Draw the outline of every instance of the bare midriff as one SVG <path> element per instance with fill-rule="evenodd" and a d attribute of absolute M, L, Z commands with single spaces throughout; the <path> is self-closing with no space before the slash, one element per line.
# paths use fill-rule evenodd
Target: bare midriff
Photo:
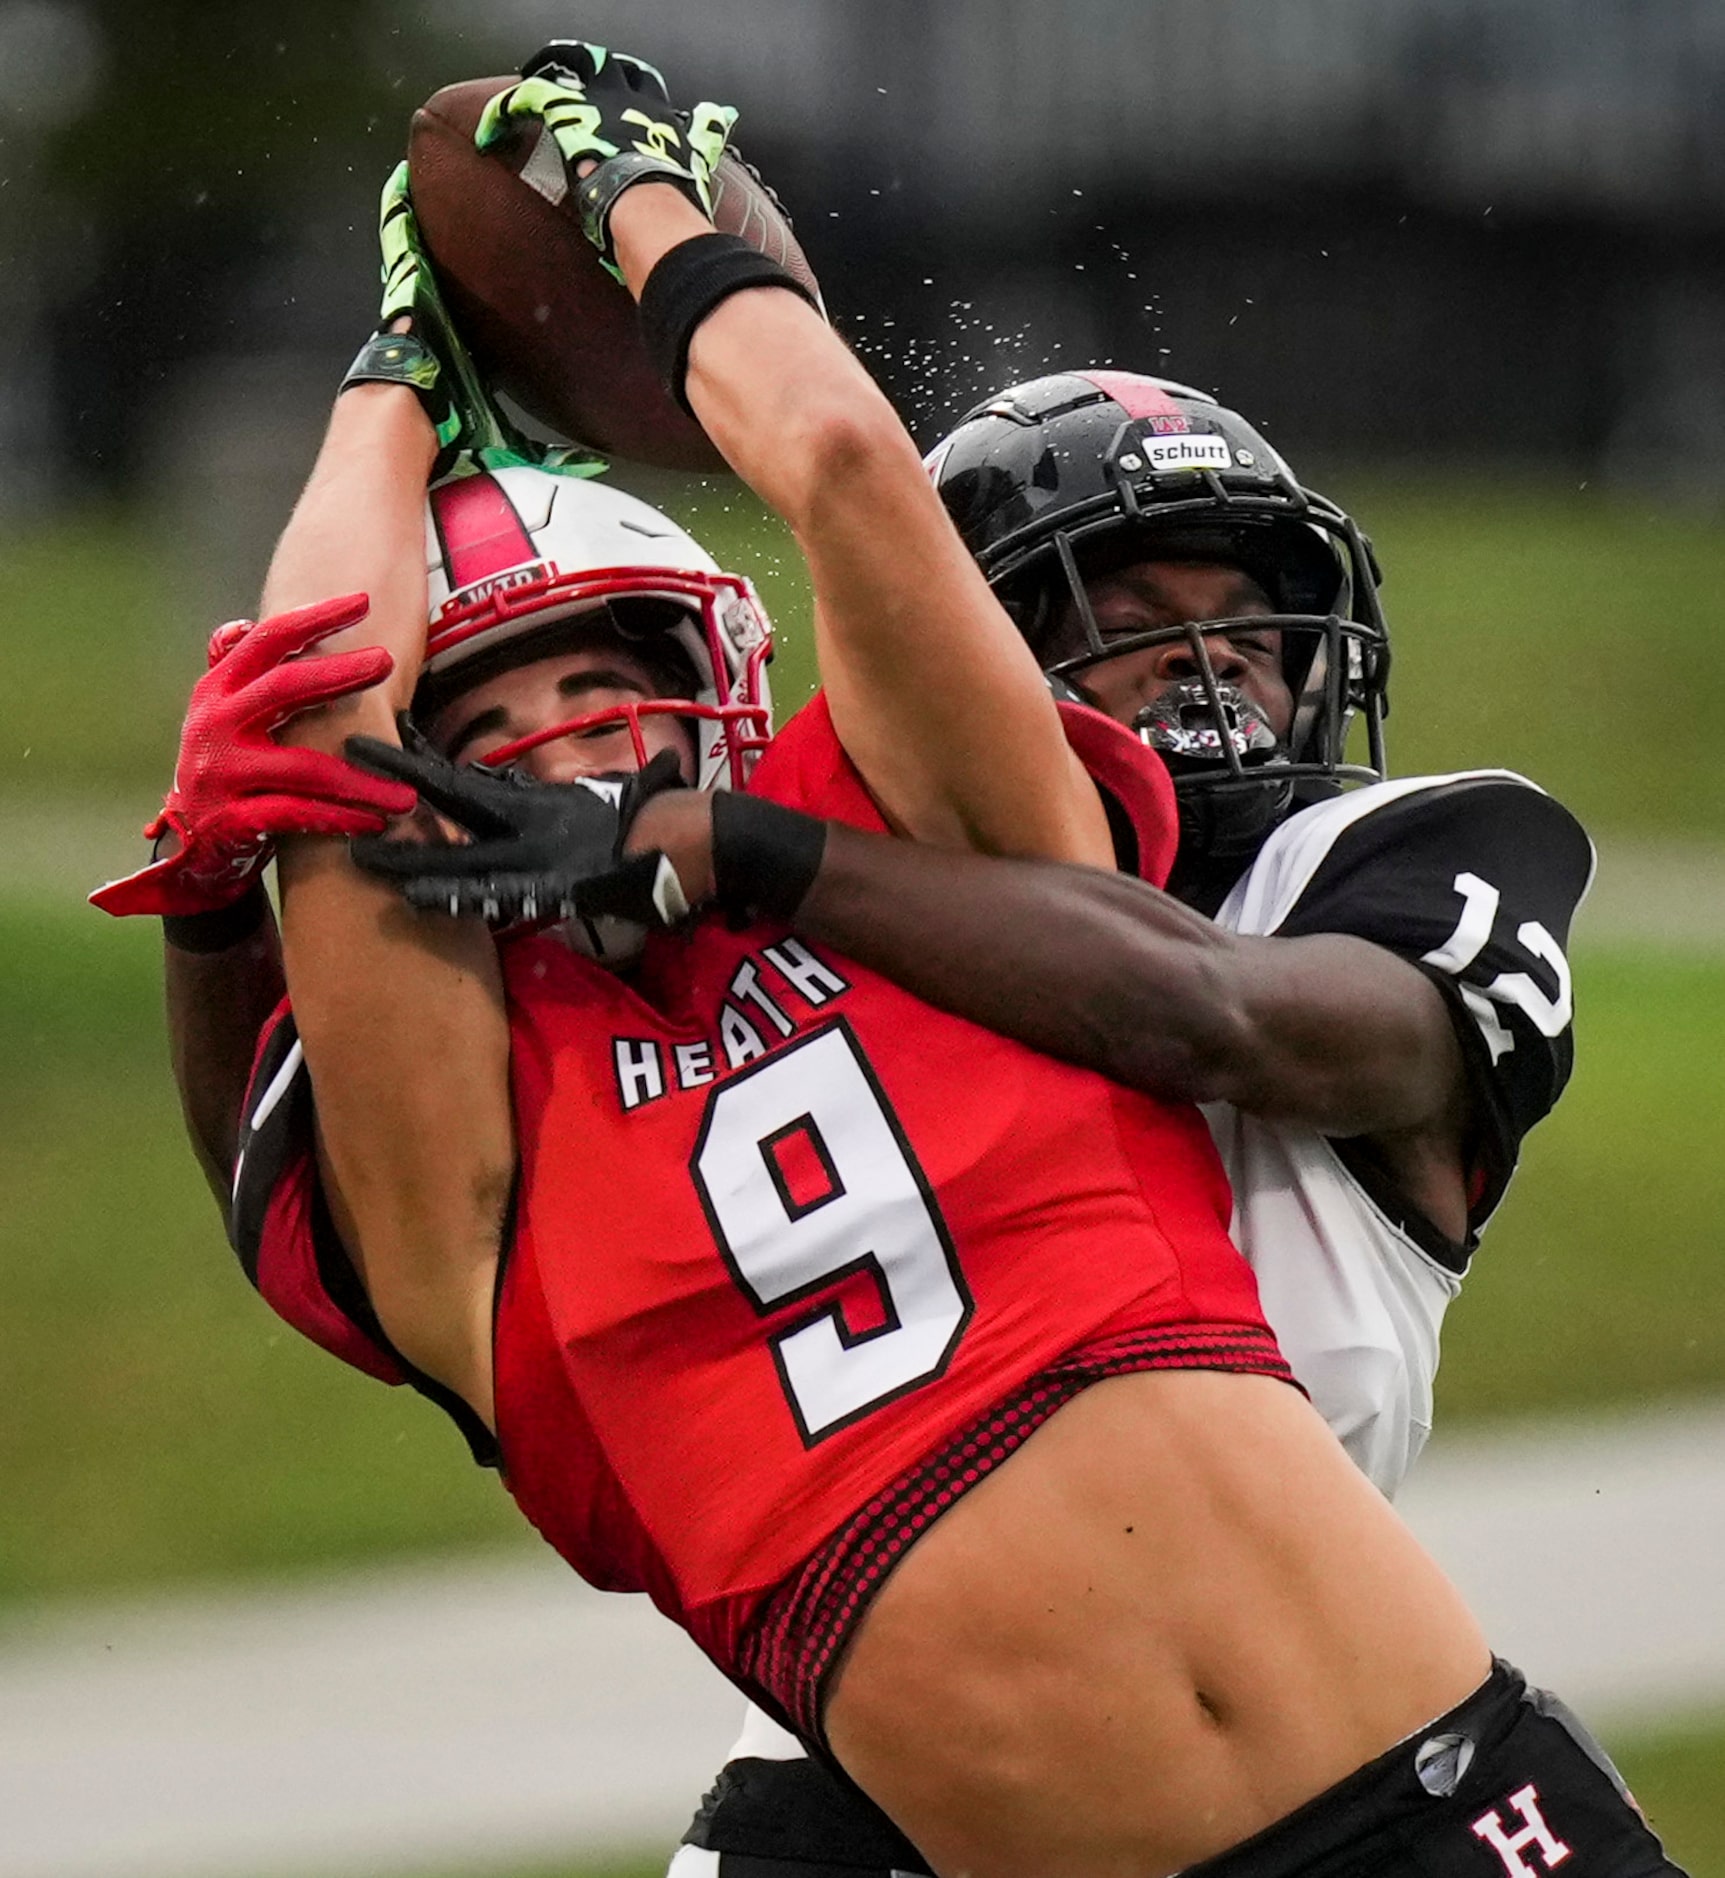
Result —
<path fill-rule="evenodd" d="M 1490 1672 L 1487 1644 L 1457 1593 L 1297 1391 L 1276 1380 L 1214 1371 L 1162 1371 L 1104 1380 L 1075 1397 L 920 1539 L 878 1593 L 833 1681 L 824 1719 L 837 1758 L 933 1861 L 936 1872 L 978 1878 L 1159 1878 L 1232 1847 L 1298 1808 L 1466 1697 Z"/>

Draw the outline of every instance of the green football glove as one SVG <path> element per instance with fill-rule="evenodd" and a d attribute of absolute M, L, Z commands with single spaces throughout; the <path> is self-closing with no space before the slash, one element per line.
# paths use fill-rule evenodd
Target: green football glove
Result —
<path fill-rule="evenodd" d="M 417 227 L 409 191 L 408 164 L 403 160 L 386 181 L 379 206 L 382 290 L 378 327 L 349 368 L 341 388 L 369 382 L 403 383 L 416 393 L 437 434 L 439 449 L 432 473 L 433 481 L 448 473 L 459 457 L 469 457 L 489 468 L 521 461 L 549 468 L 593 465 L 589 473 L 598 474 L 606 465 L 586 452 L 538 444 L 526 438 L 497 405 L 454 325 Z"/>
<path fill-rule="evenodd" d="M 536 120 L 549 136 L 557 161 L 541 164 L 537 149 L 522 170 L 522 177 L 555 205 L 575 193 L 583 231 L 615 278 L 621 279 L 609 231 L 610 211 L 624 190 L 643 180 L 673 184 L 710 219 L 712 178 L 738 113 L 731 107 L 703 101 L 687 113 L 672 106 L 661 74 L 646 62 L 582 41 L 554 41 L 525 64 L 522 81 L 490 100 L 475 131 L 476 145 L 485 150 L 516 135 L 524 124 Z M 599 165 L 586 178 L 579 177 L 578 167 L 589 160 Z"/>

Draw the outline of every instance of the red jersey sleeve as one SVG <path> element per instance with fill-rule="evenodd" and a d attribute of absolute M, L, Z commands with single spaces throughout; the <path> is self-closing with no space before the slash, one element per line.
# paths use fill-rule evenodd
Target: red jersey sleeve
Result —
<path fill-rule="evenodd" d="M 817 691 L 810 701 L 777 731 L 753 771 L 748 790 L 780 804 L 873 833 L 890 833 L 881 810 L 838 740 L 825 691 Z"/>
<path fill-rule="evenodd" d="M 1172 778 L 1159 755 L 1114 719 L 1086 705 L 1061 700 L 1058 707 L 1069 745 L 1100 788 L 1109 818 L 1119 868 L 1159 888 L 1164 887 L 1177 853 L 1178 813 Z"/>
<path fill-rule="evenodd" d="M 456 1421 L 479 1463 L 495 1464 L 493 1437 L 466 1404 L 409 1364 L 389 1343 L 335 1228 L 317 1171 L 310 1081 L 290 1006 L 285 999 L 263 1028 L 245 1101 L 229 1211 L 229 1240 L 248 1279 L 274 1311 L 295 1330 L 352 1367 L 391 1385 L 407 1384 L 437 1403 Z"/>

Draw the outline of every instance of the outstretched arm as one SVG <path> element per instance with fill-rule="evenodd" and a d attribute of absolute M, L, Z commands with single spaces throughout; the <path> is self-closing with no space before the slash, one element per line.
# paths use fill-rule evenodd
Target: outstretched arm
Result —
<path fill-rule="evenodd" d="M 1237 936 L 1142 881 L 1096 868 L 951 854 L 830 824 L 771 810 L 803 839 L 772 838 L 750 851 L 748 825 L 732 820 L 715 867 L 712 802 L 684 792 L 647 801 L 627 833 L 628 850 L 664 852 L 691 900 L 752 892 L 803 936 L 827 943 L 934 1005 L 1164 1100 L 1231 1103 L 1252 1115 L 1299 1123 L 1325 1135 L 1368 1139 L 1390 1182 L 1439 1230 L 1458 1242 L 1467 1235 L 1466 1147 L 1475 1116 L 1462 1053 L 1446 1001 L 1423 971 L 1386 947 L 1338 932 L 1291 938 Z M 792 854 L 803 870 L 785 878 Z"/>
<path fill-rule="evenodd" d="M 792 527 L 810 567 L 816 598 L 817 654 L 839 736 L 891 822 L 901 831 L 941 846 L 1103 863 L 1110 858 L 1105 818 L 1093 784 L 1069 751 L 1036 663 L 958 539 L 906 432 L 879 388 L 799 292 L 758 285 L 719 301 L 691 333 L 685 389 L 691 407 L 732 467 Z M 491 105 L 477 132 L 482 146 L 516 133 L 519 120 L 543 120 L 560 148 L 571 188 L 605 204 L 583 224 L 638 300 L 655 268 L 713 227 L 700 206 L 733 113 L 707 104 L 680 120 L 637 63 L 569 42 Z M 682 168 L 663 160 L 664 150 L 683 152 Z"/>
<path fill-rule="evenodd" d="M 796 931 L 827 942 L 940 1007 L 1162 1099 L 1230 1103 L 1244 1112 L 1350 1141 L 1388 1190 L 1458 1245 L 1496 1201 L 1515 1155 L 1496 1140 L 1501 1092 L 1482 1088 L 1457 1031 L 1458 1012 L 1410 953 L 1341 930 L 1266 936 L 1234 935 L 1143 881 L 1096 870 L 945 856 L 833 826 L 816 878 L 794 917 Z M 652 804 L 635 839 L 653 841 Z"/>
<path fill-rule="evenodd" d="M 1294 938 L 1235 935 L 1140 879 L 1083 866 L 949 853 L 824 822 L 756 798 L 657 788 L 603 802 L 577 785 L 474 783 L 432 753 L 395 754 L 376 769 L 411 780 L 476 834 L 472 844 L 452 851 L 379 840 L 354 844 L 356 854 L 421 906 L 492 903 L 513 913 L 554 906 L 591 917 L 631 894 L 629 917 L 673 922 L 685 905 L 715 902 L 730 915 L 777 919 L 871 967 L 933 1004 L 1165 1100 L 1228 1102 L 1265 1118 L 1296 1121 L 1328 1135 L 1396 1139 L 1455 1161 L 1466 1108 L 1462 1058 L 1444 999 L 1422 971 L 1386 946 L 1331 930 Z M 649 892 L 668 872 L 676 886 L 669 911 Z"/>
<path fill-rule="evenodd" d="M 1237 935 L 1141 880 L 1107 869 L 946 853 L 770 807 L 775 823 L 819 834 L 805 852 L 819 857 L 803 877 L 779 884 L 783 839 L 732 821 L 716 861 L 713 800 L 685 791 L 652 797 L 628 825 L 626 852 L 663 852 L 690 900 L 736 901 L 738 875 L 802 936 L 828 943 L 936 1006 L 1170 1101 L 1226 1101 L 1267 1118 L 1295 1120 L 1338 1137 L 1423 1126 L 1442 1116 L 1462 1072 L 1443 1000 L 1422 972 L 1384 948 L 1337 933 L 1294 939 Z"/>
<path fill-rule="evenodd" d="M 515 1165 L 506 1019 L 496 949 L 482 924 L 417 914 L 354 866 L 344 842 L 302 838 L 281 853 L 285 970 L 316 1101 L 319 1165 L 332 1216 L 390 1342 L 413 1366 L 461 1396 L 488 1425 L 492 1419 L 491 1319 L 495 1282 Z M 332 590 L 359 589 L 371 597 L 365 623 L 330 645 L 382 646 L 394 663 L 386 683 L 293 720 L 283 740 L 331 754 L 353 733 L 393 744 L 396 712 L 409 704 L 423 657 L 427 612 L 424 505 L 428 480 L 449 466 L 455 450 L 491 447 L 508 436 L 450 321 L 418 238 L 403 163 L 386 183 L 379 218 L 385 278 L 380 327 L 350 368 L 315 468 L 271 562 L 265 604 L 285 608 Z"/>
<path fill-rule="evenodd" d="M 319 1159 L 333 1216 L 389 1338 L 406 1357 L 490 1419 L 490 1300 L 514 1163 L 506 1022 L 495 950 L 478 923 L 421 915 L 353 866 L 344 841 L 301 839 L 284 846 L 280 869 L 286 974 L 317 1100 Z M 350 732 L 395 741 L 394 713 L 409 699 L 422 654 L 426 615 L 423 503 L 438 440 L 416 398 L 402 387 L 380 384 L 351 389 L 337 401 L 320 458 L 271 563 L 264 603 L 273 611 L 333 590 L 361 589 L 372 597 L 368 619 L 332 645 L 381 644 L 394 656 L 394 675 L 383 685 L 296 720 L 284 735 L 300 746 L 336 753 Z"/>
<path fill-rule="evenodd" d="M 689 401 L 732 467 L 791 525 L 808 564 L 815 593 L 817 652 L 836 730 L 890 821 L 899 831 L 944 848 L 1108 864 L 1107 829 L 1095 788 L 1069 749 L 1040 670 L 952 527 L 907 432 L 878 387 L 812 308 L 787 291 L 740 293 L 720 305 L 697 330 L 690 352 Z M 619 256 L 637 291 L 658 259 L 679 241 L 702 230 L 691 208 L 667 190 L 642 188 L 618 204 Z"/>
<path fill-rule="evenodd" d="M 1297 1121 L 1328 1135 L 1349 1136 L 1421 1127 L 1441 1118 L 1461 1077 L 1460 1055 L 1443 1001 L 1424 973 L 1377 945 L 1336 933 L 1293 939 L 1237 936 L 1147 883 L 1102 870 L 934 854 L 834 825 L 829 830 L 822 865 L 793 922 L 806 937 L 825 940 L 939 1006 L 1163 1098 L 1201 1102 L 1225 1101 L 1266 1118 Z"/>

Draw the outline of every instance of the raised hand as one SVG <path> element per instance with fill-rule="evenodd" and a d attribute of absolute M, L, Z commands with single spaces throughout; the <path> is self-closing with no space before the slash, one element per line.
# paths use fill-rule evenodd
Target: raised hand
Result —
<path fill-rule="evenodd" d="M 340 389 L 371 382 L 400 383 L 415 392 L 438 436 L 439 452 L 432 471 L 434 480 L 450 471 L 459 455 L 469 455 L 488 467 L 518 461 L 560 466 L 588 453 L 535 444 L 502 411 L 454 324 L 414 215 L 405 160 L 388 177 L 381 196 L 379 230 L 383 288 L 377 329 L 350 366 Z"/>
<path fill-rule="evenodd" d="M 413 789 L 369 774 L 327 754 L 282 746 L 271 733 L 296 714 L 379 683 L 394 667 L 388 651 L 378 646 L 324 656 L 305 656 L 319 641 L 366 616 L 368 600 L 358 593 L 317 603 L 258 622 L 234 622 L 217 629 L 210 642 L 209 668 L 193 689 L 182 732 L 173 785 L 144 836 L 156 844 L 157 857 L 139 871 L 95 890 L 90 903 L 114 915 L 184 916 L 216 911 L 242 898 L 270 857 L 277 837 L 288 835 L 350 836 L 380 832 L 390 818 L 413 809 Z"/>

